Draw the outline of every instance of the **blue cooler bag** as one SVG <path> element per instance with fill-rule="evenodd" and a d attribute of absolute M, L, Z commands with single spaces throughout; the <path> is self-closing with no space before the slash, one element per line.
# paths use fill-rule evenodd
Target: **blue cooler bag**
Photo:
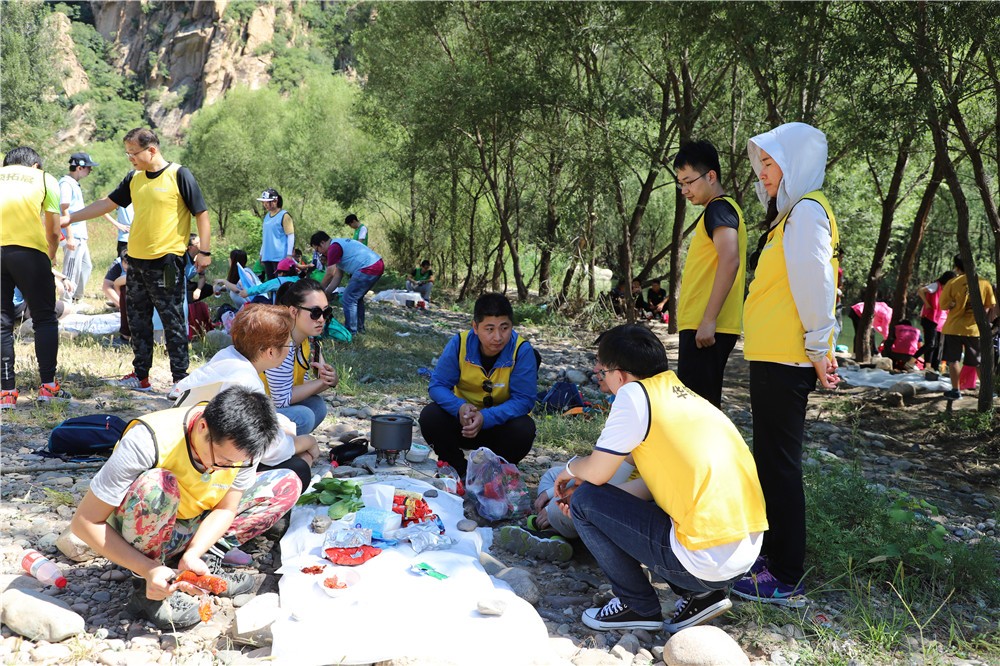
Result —
<path fill-rule="evenodd" d="M 113 415 L 96 414 L 67 419 L 54 428 L 50 434 L 47 448 L 50 453 L 64 455 L 86 455 L 109 451 L 115 446 L 122 436 L 127 424 L 123 419 Z"/>

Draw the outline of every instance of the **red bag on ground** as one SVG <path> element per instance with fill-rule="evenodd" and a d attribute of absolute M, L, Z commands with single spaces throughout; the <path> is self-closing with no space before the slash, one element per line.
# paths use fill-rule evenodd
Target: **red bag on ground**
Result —
<path fill-rule="evenodd" d="M 960 372 L 959 383 L 959 390 L 974 390 L 976 387 L 978 377 L 976 367 L 972 366 L 963 366 Z"/>

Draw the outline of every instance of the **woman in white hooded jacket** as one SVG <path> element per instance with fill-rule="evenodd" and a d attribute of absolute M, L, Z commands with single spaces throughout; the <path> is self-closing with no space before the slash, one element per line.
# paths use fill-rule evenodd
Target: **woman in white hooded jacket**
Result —
<path fill-rule="evenodd" d="M 761 556 L 748 575 L 734 586 L 733 592 L 743 598 L 771 603 L 793 604 L 804 594 L 805 508 L 801 463 L 806 408 L 809 393 L 819 385 L 834 389 L 838 380 L 833 352 L 839 235 L 835 218 L 822 191 L 827 155 L 827 143 L 824 133 L 804 123 L 788 123 L 748 140 L 748 153 L 758 179 L 756 193 L 767 210 L 766 230 L 749 264 L 755 271 L 744 310 L 744 357 L 749 361 L 754 454 L 767 508 L 768 527 Z"/>

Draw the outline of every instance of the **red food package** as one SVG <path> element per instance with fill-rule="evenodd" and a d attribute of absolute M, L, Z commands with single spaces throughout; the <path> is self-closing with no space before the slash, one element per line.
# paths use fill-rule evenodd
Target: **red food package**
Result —
<path fill-rule="evenodd" d="M 356 566 L 361 564 L 381 553 L 381 549 L 368 545 L 361 545 L 363 546 L 352 548 L 329 548 L 325 550 L 325 557 L 333 563 L 338 565 L 351 566 Z"/>

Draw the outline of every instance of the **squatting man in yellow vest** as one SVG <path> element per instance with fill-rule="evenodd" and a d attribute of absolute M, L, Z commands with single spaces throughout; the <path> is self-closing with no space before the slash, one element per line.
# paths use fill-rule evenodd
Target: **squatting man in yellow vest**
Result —
<path fill-rule="evenodd" d="M 664 345 L 650 330 L 640 325 L 621 325 L 601 336 L 597 356 L 604 382 L 616 398 L 592 454 L 570 460 L 556 479 L 555 492 L 583 541 L 611 583 L 615 597 L 602 607 L 586 609 L 581 619 L 586 626 L 600 631 L 636 629 L 678 631 L 707 621 L 731 608 L 728 588 L 751 568 L 761 549 L 763 532 L 768 528 L 762 492 L 752 454 L 727 415 L 684 386 L 668 368 Z M 667 582 L 679 598 L 673 617 L 664 623 L 658 597 L 641 565 Z M 616 486 L 608 483 L 630 453 L 640 477 Z"/>
<path fill-rule="evenodd" d="M 194 262 L 197 273 L 204 273 L 211 261 L 211 227 L 206 203 L 196 180 L 186 167 L 167 161 L 161 152 L 157 135 L 151 129 L 137 128 L 126 133 L 123 141 L 126 155 L 134 168 L 109 195 L 72 214 L 71 221 L 77 222 L 94 218 L 132 204 L 135 210 L 128 242 L 127 313 L 134 355 L 132 372 L 110 384 L 142 392 L 151 390 L 149 374 L 153 358 L 153 313 L 154 307 L 162 319 L 173 384 L 186 377 L 189 365 L 187 330 L 184 313 L 186 283 L 184 255 L 188 247 L 192 216 L 196 219 L 198 246 Z"/>
<path fill-rule="evenodd" d="M 487 293 L 479 297 L 474 306 L 472 328 L 451 338 L 445 347 L 432 374 L 428 393 L 433 401 L 422 410 L 419 420 L 422 435 L 440 459 L 453 466 L 464 480 L 467 469 L 464 450 L 487 447 L 515 465 L 530 451 L 535 435 L 535 424 L 529 414 L 536 400 L 538 360 L 532 346 L 513 330 L 513 311 L 509 300 L 503 294 Z"/>
<path fill-rule="evenodd" d="M 137 574 L 127 611 L 151 621 L 162 629 L 183 628 L 199 622 L 198 602 L 176 589 L 175 573 L 188 570 L 200 575 L 211 572 L 225 579 L 228 587 L 222 596 L 234 596 L 254 591 L 255 577 L 241 572 L 222 573 L 220 556 L 209 551 L 222 538 L 234 547 L 264 533 L 295 504 L 302 486 L 292 469 L 277 469 L 257 474 L 256 464 L 278 432 L 278 421 L 271 400 L 264 394 L 238 385 L 222 391 L 208 403 L 151 413 L 132 421 L 107 462 L 95 476 L 72 521 L 71 530 L 98 554 Z"/>
<path fill-rule="evenodd" d="M 689 388 L 720 408 L 725 366 L 742 330 L 742 315 L 745 280 L 747 233 L 742 211 L 734 198 L 725 195 L 718 153 L 709 141 L 683 143 L 673 162 L 677 177 L 677 187 L 693 205 L 705 207 L 698 219 L 686 257 L 677 306 L 679 337 L 677 376 Z"/>

